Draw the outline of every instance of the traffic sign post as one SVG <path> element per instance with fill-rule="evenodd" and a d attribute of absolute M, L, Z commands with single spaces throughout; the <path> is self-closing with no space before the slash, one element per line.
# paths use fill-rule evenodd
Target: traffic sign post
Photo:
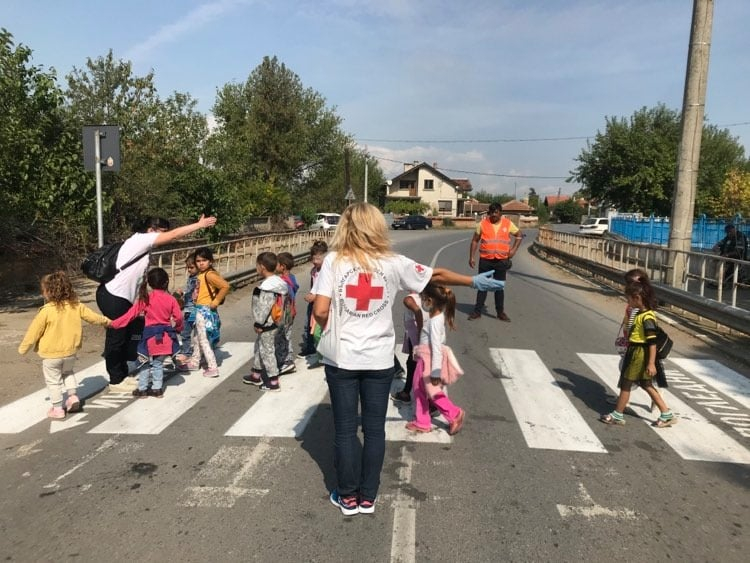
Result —
<path fill-rule="evenodd" d="M 95 171 L 96 181 L 97 215 L 98 247 L 104 246 L 102 199 L 102 171 L 111 172 L 118 172 L 120 168 L 119 126 L 112 125 L 83 126 L 83 135 L 84 167 L 86 171 Z"/>

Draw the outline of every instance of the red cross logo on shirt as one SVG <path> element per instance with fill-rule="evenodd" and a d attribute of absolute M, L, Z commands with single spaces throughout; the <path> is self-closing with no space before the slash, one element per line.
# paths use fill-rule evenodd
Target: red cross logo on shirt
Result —
<path fill-rule="evenodd" d="M 416 264 L 415 267 L 416 272 L 420 274 L 424 272 L 424 267 L 420 264 Z"/>
<path fill-rule="evenodd" d="M 369 304 L 372 299 L 383 299 L 383 287 L 375 287 L 371 286 L 372 278 L 371 274 L 361 273 L 358 276 L 358 281 L 357 285 L 345 285 L 346 297 L 356 299 L 356 305 L 355 310 L 360 311 L 365 311 L 369 310 Z"/>

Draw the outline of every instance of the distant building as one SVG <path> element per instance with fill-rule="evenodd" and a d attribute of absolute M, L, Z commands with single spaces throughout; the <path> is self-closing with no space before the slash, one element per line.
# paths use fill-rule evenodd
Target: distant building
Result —
<path fill-rule="evenodd" d="M 386 201 L 411 201 L 428 205 L 434 215 L 452 217 L 459 216 L 464 213 L 465 198 L 472 189 L 471 182 L 467 178 L 453 179 L 438 170 L 437 163 L 430 165 L 425 162 L 420 163 L 416 162 L 410 163 L 405 163 L 403 173 L 393 178 L 386 197 Z"/>

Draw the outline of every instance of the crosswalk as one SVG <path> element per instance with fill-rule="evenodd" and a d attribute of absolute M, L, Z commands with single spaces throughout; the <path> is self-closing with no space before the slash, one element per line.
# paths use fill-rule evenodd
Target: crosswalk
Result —
<path fill-rule="evenodd" d="M 750 436 L 750 383 L 744 376 L 713 360 L 685 358 L 674 358 L 666 362 L 670 387 L 661 391 L 666 402 L 679 416 L 679 423 L 670 429 L 654 429 L 655 440 L 661 440 L 685 460 L 750 464 L 750 451 L 746 445 Z M 517 424 L 528 447 L 535 449 L 607 454 L 607 431 L 628 431 L 607 428 L 597 422 L 598 412 L 593 412 L 535 350 L 492 348 L 488 352 L 502 383 L 502 390 L 510 404 Z M 230 342 L 222 345 L 218 354 L 221 363 L 220 378 L 204 378 L 197 372 L 175 375 L 167 380 L 167 391 L 163 400 L 134 400 L 127 394 L 100 393 L 108 384 L 103 362 L 79 371 L 80 395 L 86 399 L 84 412 L 72 414 L 63 422 L 49 422 L 51 432 L 69 430 L 108 435 L 158 435 L 183 416 L 229 379 L 243 374 L 252 354 L 252 342 Z M 300 437 L 320 405 L 327 401 L 327 387 L 323 368 L 313 369 L 298 359 L 296 372 L 282 377 L 282 393 L 264 393 L 223 432 L 223 436 L 268 438 Z M 40 390 L 0 408 L 0 434 L 18 434 L 46 420 L 46 390 Z M 411 405 L 390 402 L 387 415 L 386 440 L 402 442 L 451 443 L 446 421 L 437 417 L 432 433 L 412 434 L 404 427 L 413 414 Z M 579 364 L 581 376 L 601 383 L 613 393 L 617 392 L 619 355 L 579 353 L 574 355 Z M 629 410 L 647 423 L 654 419 L 643 393 L 635 390 Z M 628 416 L 629 425 L 638 424 L 639 418 Z M 392 389 L 399 390 L 403 383 L 395 381 Z M 90 423 L 88 418 L 97 418 L 98 424 Z"/>

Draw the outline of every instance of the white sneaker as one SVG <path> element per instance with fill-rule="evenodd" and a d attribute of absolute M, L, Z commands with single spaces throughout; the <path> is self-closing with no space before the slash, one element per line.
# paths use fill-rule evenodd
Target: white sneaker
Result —
<path fill-rule="evenodd" d="M 127 377 L 121 382 L 117 384 L 108 384 L 108 392 L 126 393 L 130 393 L 138 387 L 136 379 L 132 377 Z"/>
<path fill-rule="evenodd" d="M 283 365 L 279 370 L 279 371 L 278 375 L 282 375 L 295 372 L 296 368 L 295 364 L 290 362 Z"/>

